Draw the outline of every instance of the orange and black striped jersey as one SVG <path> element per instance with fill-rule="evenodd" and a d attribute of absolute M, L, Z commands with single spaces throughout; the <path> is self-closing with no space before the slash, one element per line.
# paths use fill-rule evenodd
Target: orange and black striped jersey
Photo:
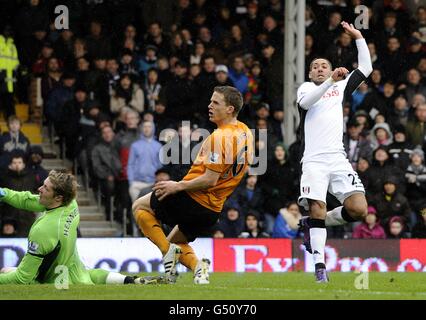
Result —
<path fill-rule="evenodd" d="M 216 212 L 221 212 L 224 203 L 238 185 L 246 172 L 253 158 L 253 136 L 250 130 L 244 123 L 237 121 L 237 124 L 230 124 L 219 127 L 204 141 L 198 154 L 191 168 L 183 180 L 192 180 L 204 174 L 207 169 L 220 173 L 220 177 L 216 185 L 208 189 L 193 191 L 188 191 L 189 196 L 200 204 Z"/>

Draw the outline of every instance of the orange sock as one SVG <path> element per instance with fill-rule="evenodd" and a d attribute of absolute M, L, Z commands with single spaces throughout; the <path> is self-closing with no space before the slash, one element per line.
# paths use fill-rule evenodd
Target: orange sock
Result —
<path fill-rule="evenodd" d="M 151 212 L 144 210 L 138 210 L 135 215 L 136 222 L 143 233 L 143 234 L 159 248 L 163 255 L 168 251 L 170 245 L 162 229 L 161 224 Z"/>
<path fill-rule="evenodd" d="M 180 255 L 179 262 L 191 270 L 194 271 L 197 265 L 198 261 L 197 257 L 192 247 L 188 244 L 178 243 L 177 245 L 181 247 L 182 251 L 182 254 Z"/>

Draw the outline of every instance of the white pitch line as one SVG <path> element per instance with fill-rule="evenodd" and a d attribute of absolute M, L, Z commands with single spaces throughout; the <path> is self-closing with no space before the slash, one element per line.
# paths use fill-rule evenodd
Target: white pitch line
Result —
<path fill-rule="evenodd" d="M 263 291 L 286 292 L 311 293 L 315 292 L 326 293 L 361 293 L 379 295 L 398 295 L 411 296 L 415 295 L 426 296 L 426 292 L 407 292 L 407 293 L 387 291 L 373 291 L 368 289 L 366 290 L 352 290 L 354 291 L 337 289 L 338 290 L 331 290 L 317 289 L 319 290 L 311 289 L 313 290 L 305 289 L 297 289 L 277 288 L 249 287 L 242 287 L 237 290 L 248 290 L 252 291 L 255 290 Z M 207 287 L 210 289 L 218 289 L 222 290 L 225 289 L 229 289 L 229 287 L 222 287 L 215 286 L 213 287 Z M 187 287 L 193 288 L 193 285 L 182 285 L 182 287 Z"/>

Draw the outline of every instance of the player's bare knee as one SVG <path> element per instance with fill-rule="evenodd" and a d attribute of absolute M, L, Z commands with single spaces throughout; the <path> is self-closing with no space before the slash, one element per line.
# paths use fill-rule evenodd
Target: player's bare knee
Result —
<path fill-rule="evenodd" d="M 327 211 L 326 210 L 326 205 L 325 203 L 321 201 L 309 200 L 309 207 L 310 217 L 314 219 L 325 219 Z"/>
<path fill-rule="evenodd" d="M 367 209 L 367 204 L 361 203 L 356 203 L 354 204 L 349 205 L 351 206 L 346 207 L 346 209 L 350 216 L 355 219 L 360 221 L 364 220 L 364 219 L 367 215 L 368 210 Z"/>

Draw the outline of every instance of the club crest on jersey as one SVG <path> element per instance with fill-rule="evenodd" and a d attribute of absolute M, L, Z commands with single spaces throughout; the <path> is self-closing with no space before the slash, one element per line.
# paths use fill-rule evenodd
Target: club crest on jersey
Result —
<path fill-rule="evenodd" d="M 38 251 L 39 246 L 36 242 L 32 241 L 29 241 L 28 244 L 28 253 L 37 254 L 37 249 Z"/>
<path fill-rule="evenodd" d="M 309 194 L 310 192 L 310 187 L 309 186 L 307 187 L 302 187 L 302 190 L 303 194 Z"/>
<path fill-rule="evenodd" d="M 219 159 L 219 155 L 218 153 L 214 153 L 214 152 L 210 154 L 210 162 L 213 163 L 217 163 Z"/>

